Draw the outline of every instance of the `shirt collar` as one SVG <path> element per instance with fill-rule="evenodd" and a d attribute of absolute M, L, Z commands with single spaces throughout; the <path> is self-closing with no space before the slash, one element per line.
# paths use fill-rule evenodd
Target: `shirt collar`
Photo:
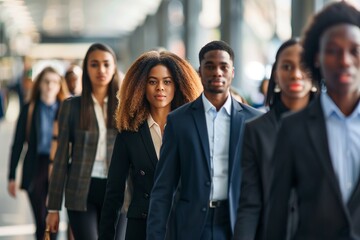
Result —
<path fill-rule="evenodd" d="M 99 104 L 99 103 L 93 94 L 91 94 L 92 98 L 94 102 L 94 103 Z M 108 102 L 108 97 L 107 95 L 104 99 L 104 104 L 107 104 Z"/>
<path fill-rule="evenodd" d="M 40 98 L 40 102 L 39 100 L 41 106 L 51 110 L 56 110 L 58 106 L 59 102 L 58 104 L 58 101 L 55 101 L 53 104 L 49 105 L 45 104 Z"/>
<path fill-rule="evenodd" d="M 150 113 L 147 119 L 147 122 L 150 129 L 154 124 L 158 125 L 157 124 L 152 117 Z"/>
<path fill-rule="evenodd" d="M 204 93 L 202 93 L 202 99 L 204 106 L 205 112 L 207 112 L 211 110 L 212 109 L 216 109 L 214 105 L 207 99 Z M 224 108 L 228 115 L 231 115 L 231 108 L 232 100 L 230 93 L 227 98 L 227 99 L 224 104 L 221 108 L 221 109 Z"/>
<path fill-rule="evenodd" d="M 327 93 L 322 93 L 321 96 L 321 102 L 326 119 L 327 117 L 328 119 L 331 115 L 335 115 L 342 118 L 346 118 L 346 117 L 340 110 L 333 101 Z M 357 105 L 354 110 L 349 117 L 360 117 L 360 105 L 358 101 Z"/>

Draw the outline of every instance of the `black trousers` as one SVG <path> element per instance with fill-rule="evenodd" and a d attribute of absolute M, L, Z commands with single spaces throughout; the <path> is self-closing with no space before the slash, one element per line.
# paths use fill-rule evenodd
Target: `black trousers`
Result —
<path fill-rule="evenodd" d="M 46 218 L 47 212 L 46 203 L 46 199 L 48 191 L 48 173 L 49 155 L 39 155 L 37 160 L 38 165 L 35 174 L 34 172 L 34 177 L 27 191 L 28 197 L 31 205 L 34 218 L 36 226 L 36 240 L 43 240 L 46 226 Z M 52 234 L 51 238 L 54 239 L 56 238 L 56 234 Z"/>
<path fill-rule="evenodd" d="M 200 240 L 229 240 L 232 238 L 230 220 L 229 209 L 227 201 L 224 201 L 219 207 L 213 208 L 209 208 L 209 209 L 206 221 Z"/>
<path fill-rule="evenodd" d="M 103 204 L 106 188 L 106 179 L 92 178 L 88 195 L 87 204 L 87 211 L 80 211 L 68 210 L 68 216 L 75 240 L 97 240 L 99 231 L 99 224 L 101 217 L 101 212 Z M 116 238 L 118 240 L 123 240 L 125 236 L 126 220 L 125 214 L 124 216 L 121 216 L 117 225 Z"/>

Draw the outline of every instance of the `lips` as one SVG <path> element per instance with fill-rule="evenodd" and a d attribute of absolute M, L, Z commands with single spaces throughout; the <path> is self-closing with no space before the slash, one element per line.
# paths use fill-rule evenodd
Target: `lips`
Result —
<path fill-rule="evenodd" d="M 347 83 L 351 82 L 352 78 L 352 75 L 349 73 L 341 73 L 338 78 L 341 83 Z"/>
<path fill-rule="evenodd" d="M 303 89 L 303 85 L 299 83 L 293 83 L 289 85 L 289 89 L 292 91 L 301 91 Z"/>
<path fill-rule="evenodd" d="M 213 80 L 209 80 L 209 82 L 211 85 L 222 86 L 224 85 L 224 81 L 223 81 L 220 79 L 215 79 Z"/>
<path fill-rule="evenodd" d="M 158 100 L 162 100 L 166 98 L 166 96 L 164 95 L 155 95 L 155 98 Z"/>

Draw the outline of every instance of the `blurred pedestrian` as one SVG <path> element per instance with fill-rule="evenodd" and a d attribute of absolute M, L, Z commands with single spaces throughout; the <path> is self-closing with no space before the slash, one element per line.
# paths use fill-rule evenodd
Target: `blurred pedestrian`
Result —
<path fill-rule="evenodd" d="M 45 220 L 47 212 L 45 203 L 48 190 L 48 173 L 50 148 L 52 139 L 52 127 L 61 102 L 68 96 L 68 91 L 63 77 L 52 67 L 45 67 L 35 79 L 29 101 L 21 110 L 16 126 L 16 130 L 11 151 L 11 155 L 9 167 L 9 175 L 8 192 L 12 197 L 16 197 L 16 170 L 25 143 L 27 143 L 27 151 L 23 162 L 21 188 L 27 192 L 33 212 L 36 224 L 36 239 L 41 240 L 43 239 L 45 228 Z"/>
<path fill-rule="evenodd" d="M 291 39 L 284 42 L 277 51 L 271 74 L 266 101 L 266 106 L 270 107 L 270 111 L 258 118 L 246 124 L 244 134 L 244 142 L 242 154 L 242 167 L 243 175 L 242 179 L 240 200 L 235 230 L 234 239 L 245 240 L 263 239 L 264 231 L 264 208 L 267 204 L 272 173 L 272 164 L 271 160 L 277 133 L 283 115 L 298 111 L 306 107 L 311 100 L 317 95 L 317 90 L 316 83 L 311 80 L 310 76 L 303 67 L 301 61 L 302 47 L 298 39 Z M 290 202 L 292 217 L 296 219 L 295 213 L 296 203 Z M 293 225 L 289 227 L 289 233 L 293 231 Z"/>
<path fill-rule="evenodd" d="M 328 239 L 360 239 L 360 185 L 359 181 L 360 163 L 360 47 L 360 12 L 355 8 L 345 1 L 331 3 L 314 16 L 304 32 L 303 41 L 303 55 L 304 63 L 315 80 L 324 84 L 325 88 L 320 97 L 302 111 L 293 114 L 283 119 L 278 135 L 274 155 L 274 178 L 271 186 L 265 239 L 285 239 L 288 211 L 287 207 L 291 190 L 294 187 L 297 193 L 299 222 L 293 239 L 305 239 L 309 240 Z"/>

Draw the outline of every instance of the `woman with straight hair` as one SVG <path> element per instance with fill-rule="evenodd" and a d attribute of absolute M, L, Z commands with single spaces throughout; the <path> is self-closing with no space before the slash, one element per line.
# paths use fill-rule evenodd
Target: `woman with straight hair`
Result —
<path fill-rule="evenodd" d="M 88 50 L 83 61 L 82 90 L 81 96 L 72 97 L 64 103 L 59 114 L 59 135 L 58 146 L 54 161 L 53 171 L 51 176 L 48 200 L 49 213 L 47 219 L 48 228 L 52 232 L 57 232 L 59 225 L 59 212 L 61 208 L 63 197 L 65 191 L 65 206 L 67 210 L 72 231 L 75 239 L 84 239 L 89 240 L 98 238 L 98 226 L 106 188 L 107 175 L 115 139 L 117 133 L 114 116 L 117 104 L 116 94 L 119 86 L 119 79 L 115 54 L 111 48 L 101 43 L 94 43 Z"/>
<path fill-rule="evenodd" d="M 25 142 L 27 144 L 27 151 L 23 162 L 21 188 L 27 192 L 35 220 L 36 226 L 36 239 L 41 240 L 43 239 L 46 224 L 45 221 L 47 212 L 46 207 L 46 198 L 48 191 L 48 169 L 51 162 L 49 158 L 53 132 L 52 128 L 61 103 L 69 95 L 65 81 L 55 68 L 49 66 L 44 68 L 35 79 L 29 101 L 21 110 L 18 120 L 12 147 L 9 167 L 8 186 L 8 192 L 12 197 L 16 197 L 16 171 Z"/>

